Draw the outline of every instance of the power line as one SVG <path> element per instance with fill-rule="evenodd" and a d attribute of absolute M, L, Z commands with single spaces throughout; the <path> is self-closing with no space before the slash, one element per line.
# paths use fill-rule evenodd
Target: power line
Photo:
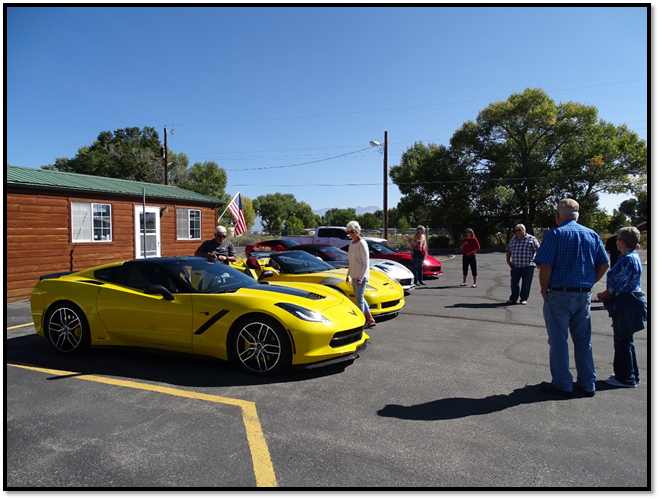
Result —
<path fill-rule="evenodd" d="M 497 97 L 483 98 L 428 104 L 424 104 L 372 110 L 350 111 L 334 113 L 273 118 L 267 118 L 244 120 L 235 120 L 208 122 L 187 123 L 183 125 L 200 125 L 223 124 L 245 123 L 258 122 L 303 119 L 325 117 L 372 113 L 378 112 L 393 111 L 431 107 L 443 106 L 447 105 L 496 100 L 510 97 L 508 96 L 499 96 Z M 560 92 L 606 86 L 637 82 L 640 81 L 647 81 L 647 78 L 600 84 L 545 91 L 548 92 Z"/>

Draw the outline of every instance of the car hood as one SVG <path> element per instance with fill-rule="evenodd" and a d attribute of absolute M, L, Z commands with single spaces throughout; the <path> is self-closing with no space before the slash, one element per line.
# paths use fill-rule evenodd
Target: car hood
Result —
<path fill-rule="evenodd" d="M 276 283 L 260 283 L 247 287 L 239 289 L 244 295 L 254 295 L 255 299 L 265 299 L 264 294 L 272 295 L 274 301 L 283 302 L 291 301 L 300 304 L 302 299 L 303 302 L 309 301 L 309 307 L 316 309 L 326 310 L 329 308 L 337 306 L 345 302 L 350 302 L 344 295 L 327 287 L 311 283 L 301 283 L 289 282 L 281 284 Z"/>

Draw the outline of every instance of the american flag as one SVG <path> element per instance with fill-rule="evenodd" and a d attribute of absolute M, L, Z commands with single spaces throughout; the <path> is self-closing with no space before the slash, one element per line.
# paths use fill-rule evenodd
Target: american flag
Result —
<path fill-rule="evenodd" d="M 234 235 L 237 236 L 247 231 L 247 227 L 242 205 L 241 196 L 239 192 L 230 203 L 228 208 L 232 215 L 235 221 L 235 228 Z"/>

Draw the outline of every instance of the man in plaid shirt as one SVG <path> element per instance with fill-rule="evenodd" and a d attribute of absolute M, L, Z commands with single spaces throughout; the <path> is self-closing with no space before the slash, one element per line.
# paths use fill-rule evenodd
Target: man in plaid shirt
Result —
<path fill-rule="evenodd" d="M 530 293 L 531 285 L 536 265 L 533 261 L 536 253 L 540 245 L 537 239 L 533 236 L 526 233 L 526 227 L 522 224 L 518 224 L 515 228 L 515 235 L 508 244 L 506 250 L 506 260 L 511 269 L 510 273 L 511 277 L 511 295 L 506 305 L 515 305 L 519 296 L 522 304 L 526 306 Z M 522 279 L 522 288 L 518 285 Z"/>

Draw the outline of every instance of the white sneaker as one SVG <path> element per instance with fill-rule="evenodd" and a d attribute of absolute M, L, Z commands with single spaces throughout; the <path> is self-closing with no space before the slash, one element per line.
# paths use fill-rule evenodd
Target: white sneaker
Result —
<path fill-rule="evenodd" d="M 616 379 L 614 375 L 611 375 L 605 382 L 610 385 L 618 387 L 629 388 L 636 388 L 636 384 L 626 384 L 621 382 Z"/>

